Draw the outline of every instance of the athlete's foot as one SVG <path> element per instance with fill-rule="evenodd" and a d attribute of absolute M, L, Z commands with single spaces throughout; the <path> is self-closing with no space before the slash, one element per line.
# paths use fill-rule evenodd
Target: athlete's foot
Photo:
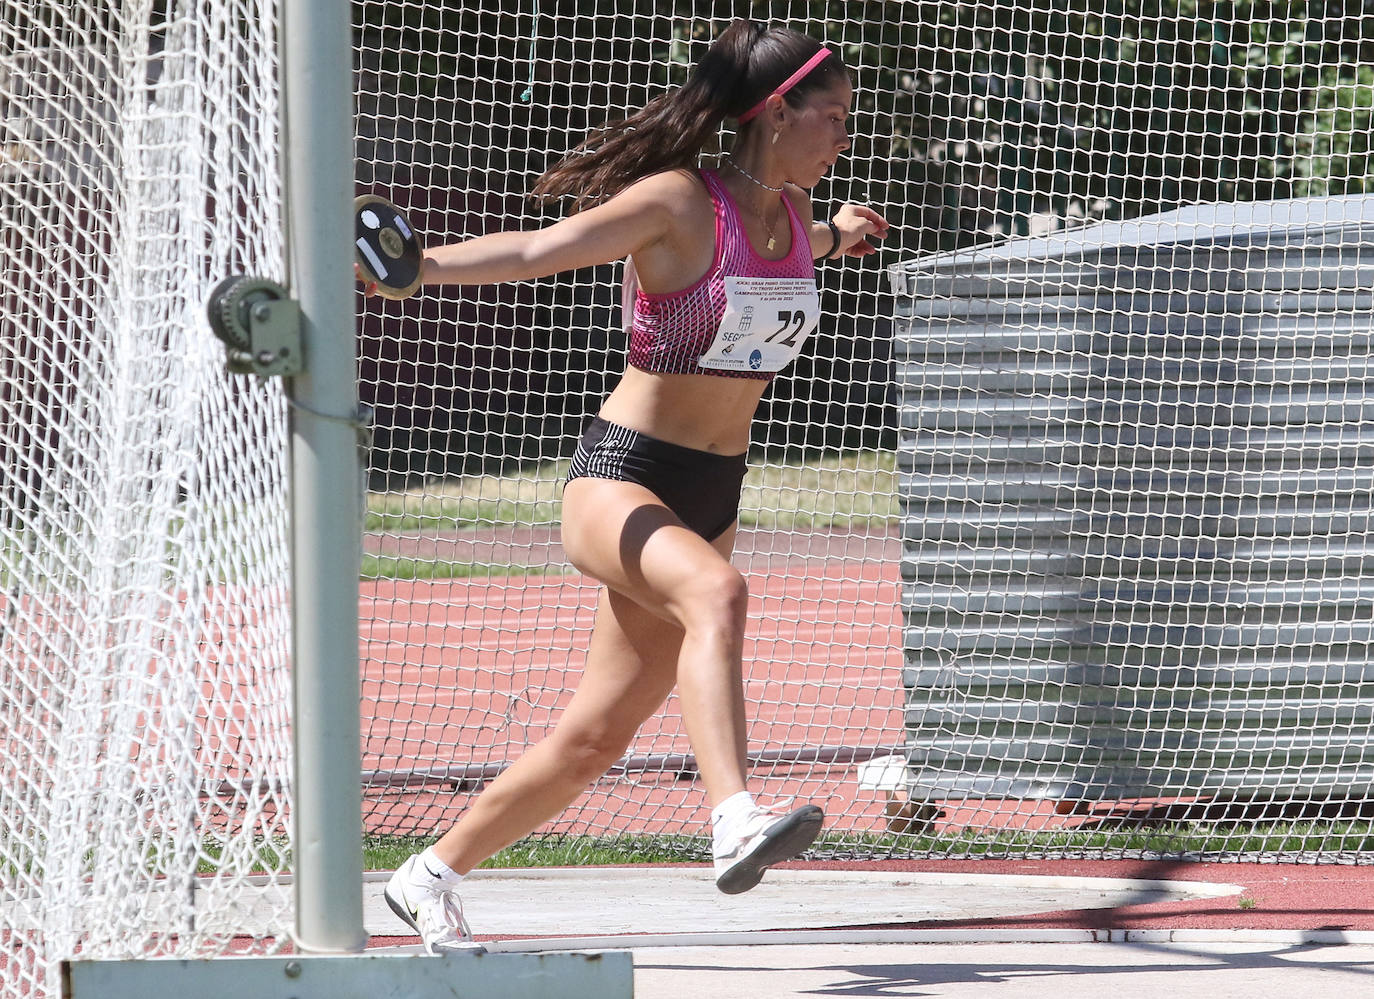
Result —
<path fill-rule="evenodd" d="M 475 942 L 463 914 L 461 903 L 456 890 L 429 876 L 419 867 L 419 854 L 410 857 L 393 873 L 384 890 L 384 897 L 393 912 L 419 934 L 427 951 L 433 955 L 446 950 L 485 951 L 483 946 Z"/>
<path fill-rule="evenodd" d="M 725 894 L 739 894 L 756 886 L 769 866 L 797 856 L 810 846 L 820 831 L 824 820 L 822 809 L 814 805 L 806 805 L 784 815 L 757 807 L 734 833 L 729 832 L 714 843 L 713 852 L 717 887 Z"/>

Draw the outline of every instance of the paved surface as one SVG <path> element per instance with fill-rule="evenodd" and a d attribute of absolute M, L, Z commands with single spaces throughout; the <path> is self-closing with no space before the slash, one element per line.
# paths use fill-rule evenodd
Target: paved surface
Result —
<path fill-rule="evenodd" d="M 789 999 L 793 997 L 944 997 L 948 999 L 1036 999 L 1168 997 L 1218 999 L 1294 999 L 1307 996 L 1342 999 L 1374 996 L 1374 946 L 1304 947 L 1244 943 L 1150 944 L 1079 943 L 997 944 L 964 943 L 779 946 L 727 948 L 695 947 L 634 953 L 636 999 Z"/>
<path fill-rule="evenodd" d="M 475 931 L 494 952 L 631 950 L 634 958 L 636 999 L 790 999 L 794 997 L 944 997 L 962 999 L 1199 996 L 1208 999 L 1295 999 L 1306 996 L 1340 999 L 1374 996 L 1374 933 L 1336 929 L 1186 929 L 1188 910 L 1247 912 L 1243 881 L 934 872 L 775 870 L 754 891 L 730 899 L 715 892 L 708 873 L 699 867 L 479 872 L 464 883 L 464 904 Z M 377 945 L 415 951 L 414 938 L 395 938 L 399 925 L 380 897 L 385 874 L 372 874 L 365 885 L 365 921 Z M 1108 929 L 1088 914 L 1145 909 L 1185 912 L 1174 928 Z M 1041 924 L 1035 913 L 1079 913 L 1079 919 Z M 1238 865 L 1208 865 L 1208 874 L 1247 873 Z"/>
<path fill-rule="evenodd" d="M 1118 908 L 1129 905 L 1240 895 L 1242 885 L 1136 879 L 994 875 L 971 873 L 914 873 L 772 870 L 758 887 L 738 896 L 726 896 L 717 891 L 708 868 L 686 868 L 598 868 L 479 871 L 465 880 L 461 895 L 468 920 L 478 937 L 603 937 L 624 934 L 650 935 L 732 933 L 982 919 L 1063 909 Z M 366 884 L 364 922 L 372 934 L 393 934 L 403 927 L 382 899 L 382 879 Z"/>

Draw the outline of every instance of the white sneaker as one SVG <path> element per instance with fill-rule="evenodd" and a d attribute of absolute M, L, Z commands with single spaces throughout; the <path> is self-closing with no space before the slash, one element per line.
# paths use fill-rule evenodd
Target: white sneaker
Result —
<path fill-rule="evenodd" d="M 384 898 L 394 913 L 418 933 L 427 951 L 432 954 L 455 949 L 486 951 L 483 946 L 475 942 L 464 917 L 460 900 L 456 891 L 434 880 L 433 887 L 421 887 L 415 883 L 419 880 L 430 880 L 422 873 L 417 879 L 416 870 L 421 858 L 416 854 L 408 858 L 394 873 L 384 889 Z"/>
<path fill-rule="evenodd" d="M 716 883 L 719 890 L 728 894 L 742 893 L 757 885 L 770 865 L 795 857 L 809 847 L 821 830 L 824 817 L 822 810 L 814 805 L 807 805 L 783 815 L 758 807 L 748 817 L 739 833 L 715 845 L 713 849 Z"/>

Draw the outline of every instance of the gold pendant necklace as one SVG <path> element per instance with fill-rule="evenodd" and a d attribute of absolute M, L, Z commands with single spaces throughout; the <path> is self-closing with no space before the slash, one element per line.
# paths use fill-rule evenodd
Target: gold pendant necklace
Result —
<path fill-rule="evenodd" d="M 732 156 L 726 156 L 725 161 L 745 178 L 769 193 L 780 194 L 783 190 L 782 186 L 774 187 L 764 183 L 756 178 L 737 163 Z M 750 202 L 747 206 L 763 225 L 768 235 L 766 246 L 767 250 L 773 251 L 776 245 L 775 232 L 776 222 L 771 226 Z M 780 199 L 777 206 L 781 206 Z"/>
<path fill-rule="evenodd" d="M 776 223 L 770 224 L 758 210 L 750 203 L 746 203 L 747 206 L 764 227 L 767 233 L 767 239 L 766 246 L 767 250 L 772 251 L 775 249 L 776 243 L 775 233 Z M 781 207 L 780 200 L 777 207 Z"/>

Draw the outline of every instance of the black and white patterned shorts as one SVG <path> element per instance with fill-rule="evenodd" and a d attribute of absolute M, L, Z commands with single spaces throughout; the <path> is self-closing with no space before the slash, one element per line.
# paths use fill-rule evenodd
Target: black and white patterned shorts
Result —
<path fill-rule="evenodd" d="M 634 482 L 652 492 L 689 528 L 710 542 L 727 531 L 737 519 L 742 485 L 747 466 L 747 454 L 721 455 L 665 442 L 596 417 L 582 436 L 572 462 L 567 482 L 582 477 Z"/>

